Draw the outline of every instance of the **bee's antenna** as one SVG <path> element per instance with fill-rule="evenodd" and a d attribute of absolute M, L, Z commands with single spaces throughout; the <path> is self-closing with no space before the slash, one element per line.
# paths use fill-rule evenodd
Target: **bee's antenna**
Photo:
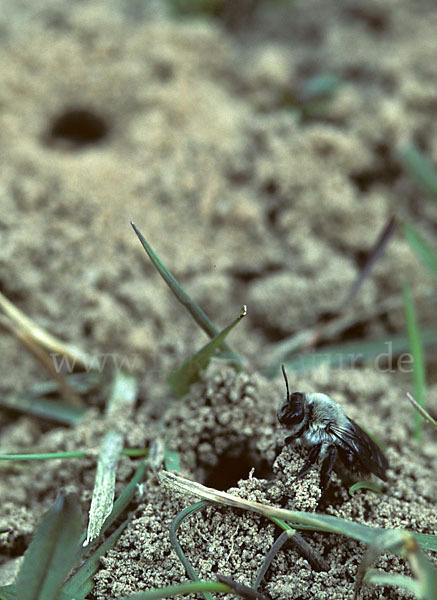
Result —
<path fill-rule="evenodd" d="M 288 400 L 290 396 L 289 389 L 288 381 L 287 376 L 285 370 L 284 363 L 283 365 L 282 363 L 281 368 L 285 382 L 286 386 L 287 394 L 287 400 Z"/>

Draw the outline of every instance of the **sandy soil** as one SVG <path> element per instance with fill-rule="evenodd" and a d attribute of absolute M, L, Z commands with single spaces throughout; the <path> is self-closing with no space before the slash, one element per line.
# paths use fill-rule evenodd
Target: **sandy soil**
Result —
<path fill-rule="evenodd" d="M 132 447 L 148 445 L 157 434 L 163 417 L 167 437 L 180 452 L 183 472 L 199 481 L 235 489 L 246 497 L 314 511 L 320 493 L 316 470 L 294 490 L 287 483 L 303 458 L 290 449 L 282 450 L 274 414 L 284 391 L 279 376 L 273 382 L 261 376 L 281 341 L 336 314 L 386 221 L 392 214 L 413 224 L 431 244 L 435 244 L 437 207 L 401 169 L 397 151 L 412 140 L 437 164 L 435 31 L 437 16 L 432 2 L 353 0 L 331 3 L 313 0 L 276 8 L 268 3 L 247 26 L 229 30 L 218 20 L 170 19 L 162 2 L 4 2 L 0 2 L 0 145 L 2 149 L 0 203 L 0 291 L 44 328 L 92 353 L 116 353 L 141 380 L 141 395 L 127 443 Z M 410 410 L 403 400 L 411 379 L 364 369 L 338 371 L 322 367 L 292 380 L 293 388 L 328 392 L 385 444 L 391 466 L 384 496 L 361 492 L 351 498 L 336 475 L 325 512 L 384 527 L 402 527 L 429 533 L 436 531 L 436 438 L 429 429 L 420 448 L 412 439 Z M 98 573 L 93 598 L 108 599 L 142 589 L 183 581 L 187 578 L 168 540 L 168 524 L 189 501 L 167 491 L 149 473 L 143 497 L 137 498 L 133 521 Z M 232 332 L 232 347 L 247 357 L 250 374 L 238 374 L 215 362 L 183 402 L 172 402 L 164 378 L 206 339 L 173 298 L 147 260 L 128 222 L 133 219 L 187 290 L 220 328 L 236 316 L 243 302 L 249 306 L 248 317 Z M 87 511 L 94 479 L 93 459 L 4 468 L 0 492 L 2 521 L 15 524 L 12 531 L 0 537 L 0 550 L 6 560 L 22 555 L 37 521 L 62 486 L 77 492 Z M 210 507 L 182 530 L 181 543 L 192 549 L 191 560 L 201 576 L 211 578 L 216 570 L 250 584 L 278 531 L 258 517 Z M 314 573 L 292 549 L 282 551 L 269 572 L 264 590 L 271 598 L 349 597 L 363 548 L 334 536 L 307 536 L 332 567 L 329 573 Z M 427 299 L 433 283 L 398 232 L 350 308 L 355 316 L 374 314 L 384 302 L 400 299 L 403 279 L 410 281 L 423 328 L 435 324 L 435 311 Z M 50 451 L 97 447 L 104 430 L 100 417 L 101 400 L 94 398 L 91 418 L 74 428 L 62 428 L 5 411 L 0 413 L 1 451 Z M 2 394 L 24 390 L 44 377 L 40 367 L 12 337 L 1 336 Z M 295 102 L 310 76 L 332 72 L 344 82 L 319 114 L 303 117 Z M 342 331 L 334 342 L 393 335 L 405 331 L 402 309 L 395 309 Z M 120 491 L 135 469 L 135 461 L 122 459 L 116 489 Z M 409 595 L 388 588 L 366 591 L 367 598 L 403 598 Z M 437 411 L 435 371 L 429 361 L 430 411 Z M 378 562 L 382 569 L 405 571 L 404 562 L 387 556 Z"/>

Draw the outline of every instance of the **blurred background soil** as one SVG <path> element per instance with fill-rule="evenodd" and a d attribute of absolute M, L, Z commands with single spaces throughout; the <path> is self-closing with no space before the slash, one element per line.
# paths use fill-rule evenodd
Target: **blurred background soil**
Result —
<path fill-rule="evenodd" d="M 403 169 L 398 152 L 412 142 L 437 164 L 437 71 L 436 48 L 437 13 L 433 2 L 362 0 L 241 3 L 233 12 L 229 2 L 211 15 L 182 15 L 173 9 L 185 2 L 25 0 L 0 2 L 0 291 L 30 317 L 57 336 L 92 353 L 116 353 L 125 360 L 124 367 L 140 377 L 142 395 L 129 440 L 131 447 L 148 444 L 155 437 L 161 402 L 170 402 L 165 377 L 207 340 L 155 273 L 128 222 L 133 220 L 184 287 L 220 329 L 247 303 L 248 315 L 232 334 L 232 347 L 246 357 L 251 371 L 262 373 L 282 340 L 336 316 L 386 223 L 393 215 L 414 225 L 435 248 L 437 205 Z M 344 517 L 431 532 L 430 506 L 435 505 L 435 439 L 429 431 L 420 453 L 411 438 L 411 414 L 404 398 L 412 380 L 363 370 L 331 373 L 328 369 L 299 380 L 302 388 L 329 392 L 346 404 L 353 396 L 358 423 L 372 414 L 370 426 L 390 448 L 390 458 L 406 484 L 398 482 L 383 519 L 378 499 L 351 500 L 338 483 L 335 503 Z M 349 309 L 361 322 L 341 331 L 333 342 L 393 336 L 405 332 L 401 293 L 404 279 L 411 283 L 422 328 L 435 326 L 435 305 L 427 301 L 433 283 L 401 234 L 397 231 Z M 4 519 L 17 527 L 1 547 L 6 556 L 19 556 L 26 547 L 35 523 L 62 485 L 77 491 L 85 507 L 89 504 L 94 475 L 94 459 L 8 469 L 0 494 Z M 201 386 L 192 392 L 190 403 L 170 408 L 166 424 L 181 453 L 184 472 L 205 482 L 230 444 L 234 408 L 227 422 L 206 426 L 195 407 L 205 408 Z M 177 559 L 159 575 L 141 566 L 147 549 L 161 543 L 168 553 L 167 524 L 184 504 L 150 483 L 151 491 L 135 522 L 136 532 L 154 507 L 166 512 L 145 538 L 143 553 L 135 555 L 136 572 L 122 585 L 115 568 L 125 560 L 119 556 L 100 575 L 95 598 L 107 598 L 186 579 Z M 93 418 L 73 429 L 55 428 L 33 418 L 1 412 L 2 451 L 55 450 L 97 446 L 103 430 L 97 406 Z M 234 484 L 264 457 L 271 467 L 277 446 L 274 413 L 283 391 L 282 382 L 269 383 L 255 373 L 256 384 L 270 389 L 252 397 L 247 410 L 263 422 L 244 431 L 245 413 L 239 416 L 237 443 L 253 457 L 234 478 Z M 19 392 L 44 378 L 40 367 L 11 336 L 0 336 L 2 364 L 1 393 Z M 303 598 L 309 570 L 302 567 L 294 596 L 286 595 L 294 562 L 282 561 L 267 592 L 273 597 Z M 339 81 L 333 94 L 320 105 L 306 103 L 311 80 L 326 75 Z M 341 569 L 331 583 L 313 590 L 311 597 L 332 597 L 345 583 Z M 359 562 L 356 545 L 346 541 L 340 564 L 353 555 L 348 586 Z M 132 461 L 123 458 L 119 475 L 120 488 L 133 472 Z M 436 379 L 429 367 L 430 409 L 435 410 Z M 387 589 L 368 597 L 405 597 Z M 393 309 L 378 315 L 378 307 L 393 301 Z M 133 541 L 125 537 L 120 550 L 130 551 Z M 268 493 L 260 475 L 259 494 Z M 323 550 L 323 537 L 315 541 Z"/>

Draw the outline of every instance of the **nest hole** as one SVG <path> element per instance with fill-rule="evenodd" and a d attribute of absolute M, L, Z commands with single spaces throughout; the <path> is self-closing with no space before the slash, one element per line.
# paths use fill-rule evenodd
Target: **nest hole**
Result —
<path fill-rule="evenodd" d="M 61 113 L 54 117 L 49 129 L 47 136 L 47 143 L 50 145 L 65 147 L 71 149 L 80 149 L 92 145 L 99 144 L 109 136 L 110 128 L 107 120 L 95 112 L 89 109 L 77 107 L 73 107 L 65 110 Z"/>
<path fill-rule="evenodd" d="M 243 449 L 238 452 L 232 451 L 226 452 L 220 456 L 218 462 L 209 472 L 205 480 L 204 485 L 221 490 L 226 490 L 232 487 L 237 487 L 238 482 L 242 479 L 247 479 L 251 470 L 255 469 L 254 475 L 259 478 L 272 479 L 273 475 L 271 468 L 268 462 Z"/>

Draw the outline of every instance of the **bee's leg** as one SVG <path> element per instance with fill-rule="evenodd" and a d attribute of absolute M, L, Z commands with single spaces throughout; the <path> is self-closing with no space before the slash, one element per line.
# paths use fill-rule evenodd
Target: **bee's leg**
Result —
<path fill-rule="evenodd" d="M 318 444 L 313 446 L 310 452 L 307 460 L 303 466 L 294 479 L 296 481 L 304 477 L 310 470 L 314 464 L 317 460 L 321 450 L 323 444 Z"/>
<path fill-rule="evenodd" d="M 320 474 L 320 485 L 322 493 L 327 489 L 330 479 L 331 474 L 337 457 L 337 450 L 335 446 L 332 446 L 328 449 L 327 454 L 323 460 L 321 467 Z"/>

